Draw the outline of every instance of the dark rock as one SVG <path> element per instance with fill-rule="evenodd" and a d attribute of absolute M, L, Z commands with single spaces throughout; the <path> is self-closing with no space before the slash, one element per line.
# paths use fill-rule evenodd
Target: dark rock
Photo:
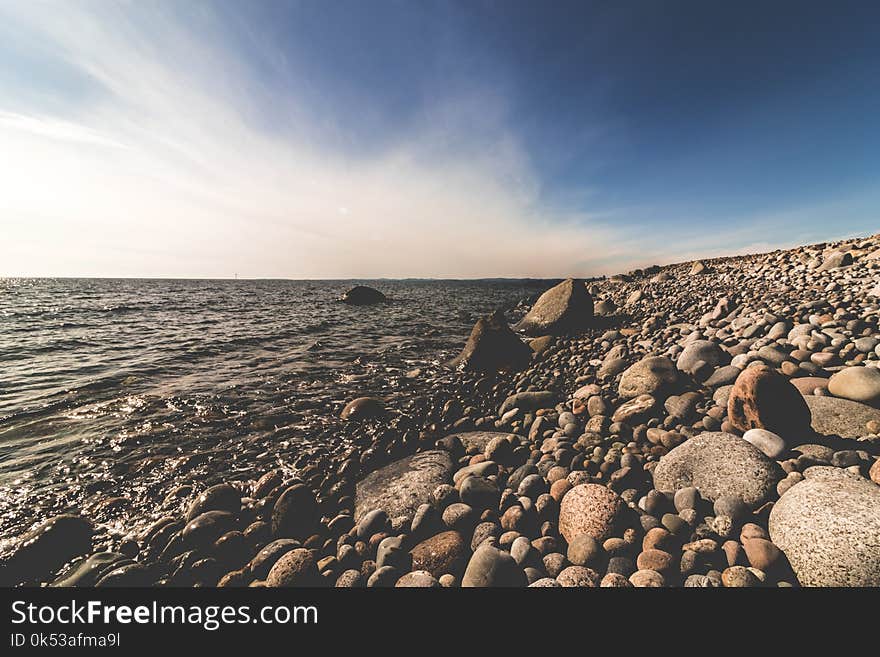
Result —
<path fill-rule="evenodd" d="M 53 573 L 73 558 L 89 552 L 94 531 L 91 522 L 77 515 L 59 515 L 48 520 L 16 539 L 8 551 L 0 557 L 0 586 L 12 586 L 16 584 L 30 582 L 37 578 L 45 577 Z"/>
<path fill-rule="evenodd" d="M 350 305 L 370 305 L 385 302 L 387 299 L 385 295 L 377 290 L 367 286 L 358 285 L 344 293 L 340 300 Z"/>
<path fill-rule="evenodd" d="M 493 372 L 505 370 L 518 370 L 527 366 L 531 360 L 532 350 L 509 327 L 501 311 L 497 311 L 491 315 L 478 319 L 461 353 L 448 364 L 452 367 L 479 372 Z"/>
<path fill-rule="evenodd" d="M 375 419 L 384 417 L 386 412 L 383 402 L 378 399 L 370 397 L 361 397 L 353 400 L 346 405 L 340 415 L 341 419 L 346 420 L 364 420 Z"/>
<path fill-rule="evenodd" d="M 312 532 L 319 518 L 319 510 L 317 501 L 313 492 L 306 486 L 302 484 L 295 484 L 285 490 L 276 501 L 272 511 L 272 534 L 277 538 L 305 538 Z"/>

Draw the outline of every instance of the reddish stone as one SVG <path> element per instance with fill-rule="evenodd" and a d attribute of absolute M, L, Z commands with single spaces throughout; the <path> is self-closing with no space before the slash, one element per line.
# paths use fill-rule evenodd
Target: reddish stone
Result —
<path fill-rule="evenodd" d="M 728 406 L 728 419 L 732 426 L 742 432 L 755 428 L 762 428 L 777 434 L 787 440 L 801 440 L 812 435 L 810 410 L 797 388 L 785 377 L 765 366 L 750 366 L 739 375 L 731 391 Z"/>

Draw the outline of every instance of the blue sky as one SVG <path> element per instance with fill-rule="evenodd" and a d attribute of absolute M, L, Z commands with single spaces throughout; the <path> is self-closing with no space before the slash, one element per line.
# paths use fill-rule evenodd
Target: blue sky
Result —
<path fill-rule="evenodd" d="M 6 237 L 0 244 L 0 275 L 243 277 L 404 277 L 560 276 L 611 273 L 653 263 L 757 250 L 876 232 L 880 192 L 880 5 L 870 3 L 550 2 L 275 1 L 233 2 L 0 1 L 0 218 Z"/>

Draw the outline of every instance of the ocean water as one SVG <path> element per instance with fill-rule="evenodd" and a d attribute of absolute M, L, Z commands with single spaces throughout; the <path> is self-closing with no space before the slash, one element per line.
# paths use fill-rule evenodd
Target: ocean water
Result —
<path fill-rule="evenodd" d="M 61 279 L 0 279 L 0 538 L 5 538 L 47 515 L 117 497 L 119 506 L 101 510 L 97 515 L 120 518 L 122 524 L 140 524 L 174 484 L 255 475 L 325 440 L 342 403 L 358 395 L 377 394 L 389 399 L 419 393 L 419 378 L 445 372 L 441 363 L 458 352 L 477 318 L 497 308 L 509 309 L 547 288 L 547 281 L 358 281 L 381 289 L 390 299 L 389 304 L 352 308 L 335 300 L 355 281 L 252 281 Z M 413 379 L 405 375 L 417 367 L 427 374 Z"/>

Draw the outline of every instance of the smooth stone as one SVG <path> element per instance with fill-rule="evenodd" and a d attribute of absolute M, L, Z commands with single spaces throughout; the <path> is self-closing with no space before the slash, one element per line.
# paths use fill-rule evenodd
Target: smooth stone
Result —
<path fill-rule="evenodd" d="M 114 565 L 128 558 L 119 552 L 100 552 L 94 554 L 78 563 L 51 583 L 51 587 L 86 587 L 93 586 L 100 577 L 114 568 Z"/>
<path fill-rule="evenodd" d="M 769 531 L 772 542 L 782 550 L 790 563 L 800 583 L 804 586 L 820 586 L 873 587 L 880 586 L 880 487 L 863 478 L 833 467 L 807 468 L 806 479 L 790 488 L 772 508 L 769 519 Z"/>
<path fill-rule="evenodd" d="M 651 395 L 656 398 L 664 393 L 668 392 L 676 385 L 678 378 L 676 367 L 670 359 L 664 356 L 650 356 L 642 359 L 624 371 L 621 377 L 618 389 L 620 396 L 625 399 L 629 399 L 643 395 Z"/>
<path fill-rule="evenodd" d="M 500 497 L 500 492 L 496 484 L 482 477 L 476 476 L 471 476 L 464 479 L 459 486 L 459 493 L 461 501 L 466 504 L 477 510 L 492 509 L 496 509 L 498 505 Z"/>
<path fill-rule="evenodd" d="M 384 403 L 378 399 L 370 397 L 359 397 L 347 403 L 340 414 L 340 418 L 344 420 L 363 420 L 374 419 L 384 417 L 385 413 Z"/>
<path fill-rule="evenodd" d="M 737 378 L 728 401 L 728 420 L 733 427 L 743 432 L 753 428 L 762 428 L 777 434 L 787 442 L 801 440 L 810 434 L 810 410 L 799 391 L 783 376 L 763 365 L 747 367 Z"/>
<path fill-rule="evenodd" d="M 266 579 L 267 586 L 274 587 L 301 587 L 318 586 L 320 582 L 320 576 L 318 571 L 314 554 L 310 549 L 296 548 L 282 555 L 271 568 Z"/>
<path fill-rule="evenodd" d="M 11 586 L 50 575 L 73 558 L 90 552 L 94 528 L 88 520 L 78 515 L 66 514 L 50 518 L 13 541 L 11 547 L 0 556 L 0 586 Z"/>
<path fill-rule="evenodd" d="M 703 384 L 707 387 L 716 388 L 721 386 L 732 385 L 741 372 L 739 368 L 733 365 L 728 365 L 716 369 Z"/>
<path fill-rule="evenodd" d="M 715 368 L 726 365 L 730 362 L 730 356 L 717 344 L 709 340 L 696 340 L 687 344 L 682 352 L 679 356 L 676 362 L 676 366 L 681 372 L 691 373 L 694 369 L 696 365 L 702 361 Z"/>
<path fill-rule="evenodd" d="M 557 397 L 556 393 L 549 391 L 530 391 L 513 394 L 507 397 L 498 410 L 498 415 L 501 416 L 512 409 L 518 408 L 522 411 L 530 411 L 552 407 L 556 402 Z"/>
<path fill-rule="evenodd" d="M 204 491 L 193 501 L 184 519 L 188 522 L 203 512 L 216 510 L 229 512 L 237 515 L 241 508 L 241 494 L 237 489 L 226 483 L 213 486 Z"/>
<path fill-rule="evenodd" d="M 559 532 L 569 543 L 580 534 L 587 534 L 599 542 L 610 537 L 622 520 L 625 506 L 619 496 L 613 491 L 603 486 L 589 483 L 575 486 L 565 494 L 560 505 L 559 520 Z"/>
<path fill-rule="evenodd" d="M 464 538 L 458 531 L 444 531 L 418 544 L 411 550 L 412 568 L 429 572 L 438 579 L 445 574 L 460 576 L 467 563 L 469 550 Z"/>
<path fill-rule="evenodd" d="M 391 517 L 413 517 L 417 508 L 422 504 L 430 501 L 431 494 L 439 485 L 450 483 L 453 469 L 452 459 L 448 452 L 441 450 L 432 450 L 406 457 L 369 474 L 355 486 L 355 520 L 359 521 L 364 514 L 375 509 L 382 509 Z"/>
<path fill-rule="evenodd" d="M 848 367 L 833 374 L 828 383 L 828 391 L 836 397 L 850 400 L 872 406 L 877 406 L 880 401 L 880 369 L 873 367 Z"/>
<path fill-rule="evenodd" d="M 286 489 L 275 502 L 272 512 L 272 534 L 277 538 L 305 538 L 313 531 L 320 517 L 318 503 L 314 494 L 310 488 L 303 484 L 294 484 Z"/>
<path fill-rule="evenodd" d="M 482 545 L 476 549 L 467 565 L 461 584 L 463 588 L 480 587 L 519 587 L 526 586 L 527 582 L 525 574 L 522 569 L 509 554 L 489 545 Z"/>
<path fill-rule="evenodd" d="M 655 489 L 672 493 L 682 488 L 693 486 L 699 490 L 701 496 L 713 502 L 720 497 L 726 495 L 738 495 L 751 509 L 761 505 L 772 495 L 779 480 L 783 478 L 784 473 L 778 464 L 771 460 L 751 444 L 734 435 L 720 432 L 707 432 L 694 437 L 671 450 L 661 458 L 653 473 Z"/>
<path fill-rule="evenodd" d="M 246 570 L 253 574 L 255 578 L 261 580 L 265 579 L 271 569 L 281 556 L 294 549 L 301 547 L 301 543 L 293 539 L 276 539 L 261 549 L 247 565 Z"/>
<path fill-rule="evenodd" d="M 396 582 L 395 587 L 398 588 L 440 588 L 441 586 L 438 580 L 429 572 L 422 570 L 415 570 L 404 575 Z"/>
<path fill-rule="evenodd" d="M 744 433 L 743 439 L 752 444 L 769 458 L 776 460 L 786 451 L 786 446 L 785 442 L 781 437 L 774 433 L 763 429 L 750 429 Z"/>
<path fill-rule="evenodd" d="M 880 422 L 880 410 L 857 402 L 833 397 L 812 396 L 804 398 L 812 414 L 812 428 L 816 433 L 826 435 L 838 435 L 844 438 L 859 438 L 868 434 L 867 424 L 872 421 Z"/>

